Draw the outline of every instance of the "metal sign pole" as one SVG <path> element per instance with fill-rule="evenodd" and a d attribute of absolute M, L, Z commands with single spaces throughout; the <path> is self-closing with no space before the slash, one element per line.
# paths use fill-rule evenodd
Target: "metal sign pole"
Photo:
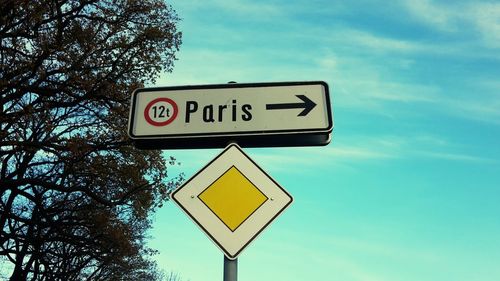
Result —
<path fill-rule="evenodd" d="M 224 268 L 223 281 L 237 281 L 237 263 L 238 265 L 237 259 L 232 260 L 228 259 L 224 254 Z"/>
<path fill-rule="evenodd" d="M 224 270 L 223 277 L 223 281 L 237 281 L 237 266 L 238 264 L 237 259 L 232 260 L 228 259 L 224 254 L 224 266 L 223 264 Z M 230 144 L 228 145 L 236 144 L 236 142 L 232 141 L 228 143 Z M 237 83 L 238 82 L 232 81 L 231 81 L 227 83 L 229 84 Z"/>

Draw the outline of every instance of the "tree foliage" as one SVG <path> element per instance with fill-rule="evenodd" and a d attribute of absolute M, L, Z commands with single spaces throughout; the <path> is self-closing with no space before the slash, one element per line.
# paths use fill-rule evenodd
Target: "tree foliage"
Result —
<path fill-rule="evenodd" d="M 0 251 L 3 275 L 8 268 L 11 280 L 157 280 L 161 277 L 154 264 L 147 257 L 155 252 L 144 246 L 145 232 L 150 225 L 149 214 L 166 199 L 169 192 L 181 178 L 167 179 L 167 166 L 176 160 L 172 158 L 166 163 L 159 151 L 138 151 L 131 146 L 126 133 L 130 92 L 134 89 L 154 81 L 162 71 L 172 71 L 175 55 L 181 43 L 181 33 L 177 30 L 178 16 L 169 5 L 160 0 L 17 0 L 1 0 L 0 6 Z"/>

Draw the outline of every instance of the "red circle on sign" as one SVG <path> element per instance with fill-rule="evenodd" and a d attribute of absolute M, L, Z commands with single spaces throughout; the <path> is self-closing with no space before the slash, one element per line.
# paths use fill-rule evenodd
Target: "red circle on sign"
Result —
<path fill-rule="evenodd" d="M 144 111 L 144 116 L 147 122 L 152 125 L 155 126 L 165 126 L 169 124 L 174 121 L 177 116 L 178 112 L 178 108 L 176 103 L 172 100 L 168 98 L 157 98 L 150 102 L 149 102 Z M 156 104 L 160 102 L 165 102 L 171 105 L 173 110 L 172 115 L 167 120 L 159 122 L 152 119 L 150 115 L 149 116 L 150 109 Z"/>

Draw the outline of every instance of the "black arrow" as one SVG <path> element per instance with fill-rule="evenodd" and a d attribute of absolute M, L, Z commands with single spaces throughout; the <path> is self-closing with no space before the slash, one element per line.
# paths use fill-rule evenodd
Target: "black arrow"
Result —
<path fill-rule="evenodd" d="M 300 108 L 304 109 L 296 116 L 305 116 L 317 105 L 307 97 L 304 95 L 295 95 L 304 102 L 300 103 L 295 103 L 273 104 L 266 104 L 266 110 L 272 110 L 291 109 L 295 109 Z"/>

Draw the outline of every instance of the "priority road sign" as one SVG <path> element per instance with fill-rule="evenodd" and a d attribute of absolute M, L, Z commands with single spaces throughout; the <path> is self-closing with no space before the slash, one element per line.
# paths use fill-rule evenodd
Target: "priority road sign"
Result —
<path fill-rule="evenodd" d="M 306 82 L 280 82 L 276 83 L 230 84 L 187 86 L 139 89 L 133 92 L 132 97 L 128 133 L 138 148 L 152 149 L 198 148 L 224 147 L 231 142 L 236 142 L 243 147 L 286 146 L 325 145 L 330 142 L 333 125 L 328 85 L 321 81 L 310 81 Z"/>
<path fill-rule="evenodd" d="M 267 174 L 235 144 L 231 144 L 226 149 L 183 185 L 172 193 L 172 198 L 183 210 L 210 238 L 224 253 L 228 259 L 236 259 L 243 249 L 259 235 L 284 209 L 290 205 L 293 199 L 284 189 Z"/>

